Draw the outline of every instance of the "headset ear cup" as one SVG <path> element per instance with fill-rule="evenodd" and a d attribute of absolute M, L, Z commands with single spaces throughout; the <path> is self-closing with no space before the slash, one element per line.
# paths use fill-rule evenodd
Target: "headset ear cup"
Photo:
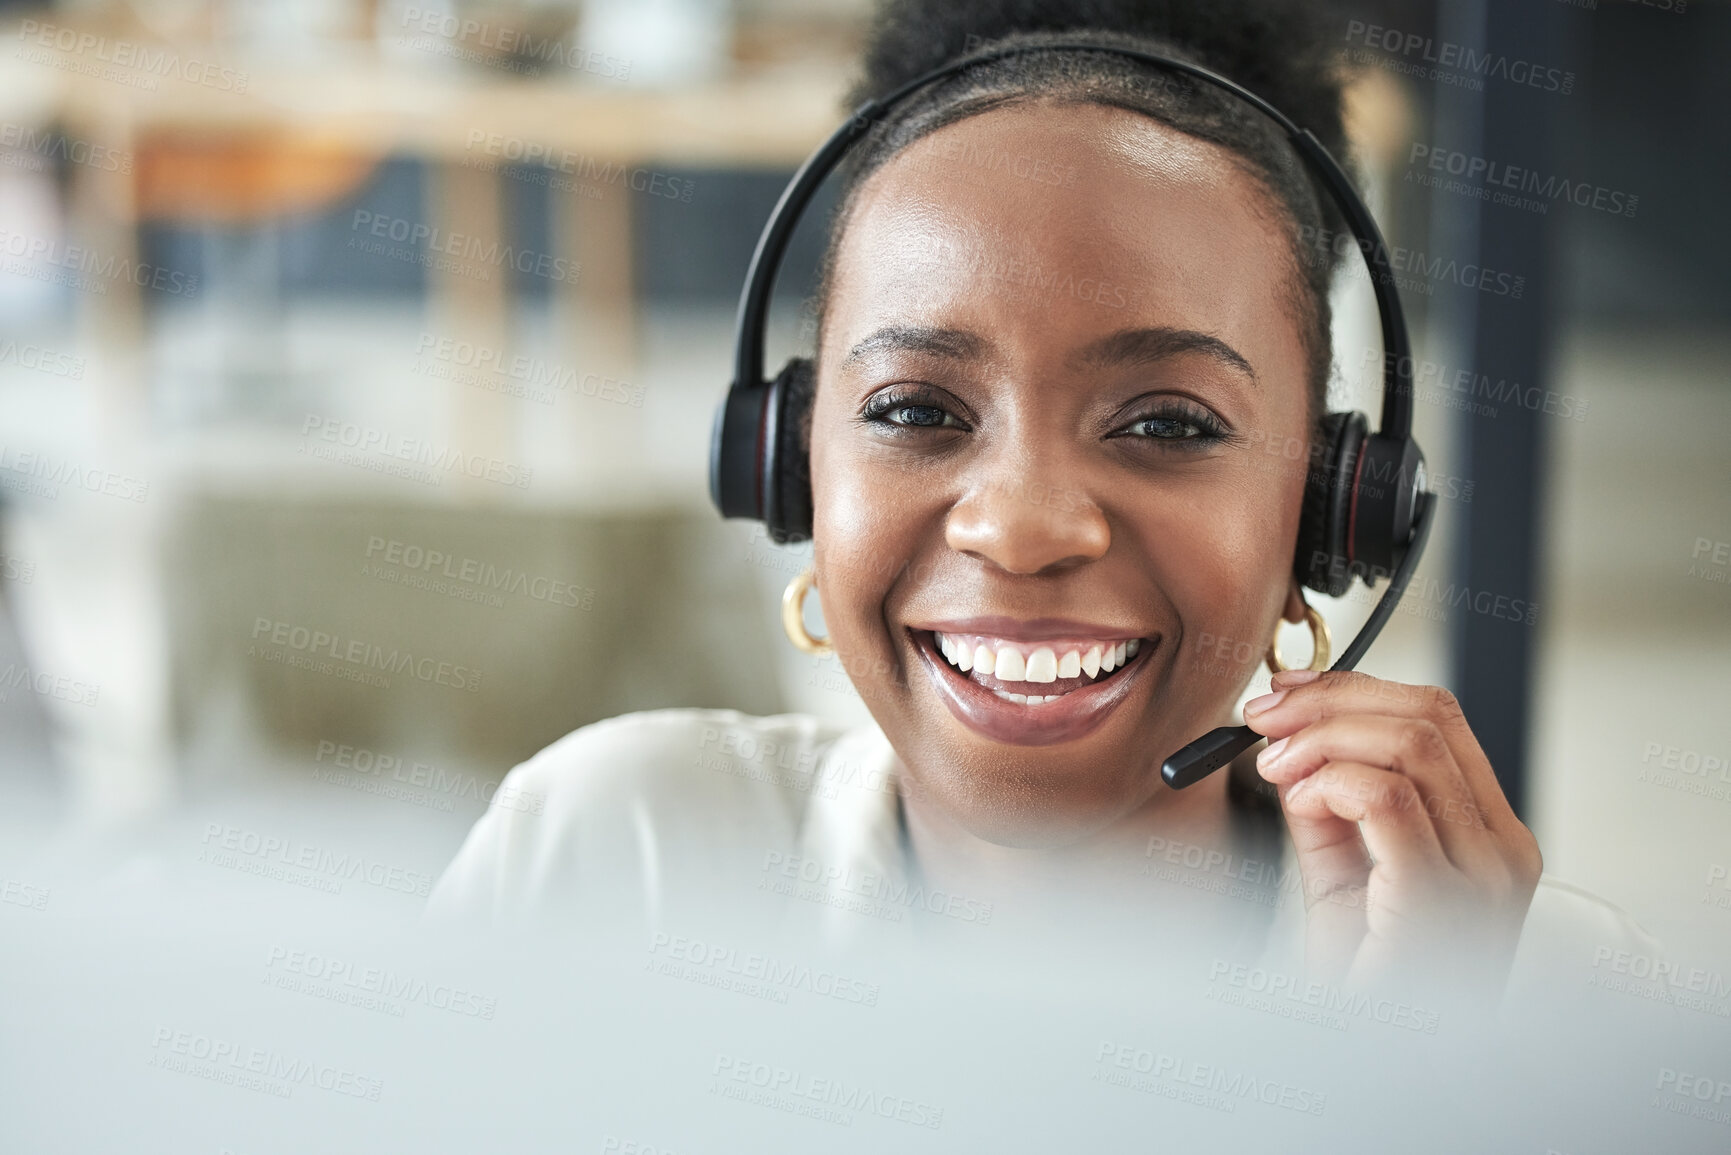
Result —
<path fill-rule="evenodd" d="M 765 447 L 771 459 L 764 464 L 767 487 L 773 491 L 772 517 L 765 517 L 772 539 L 779 543 L 809 540 L 812 530 L 812 502 L 809 456 L 810 419 L 815 390 L 815 365 L 810 358 L 794 358 L 785 365 L 773 383 L 772 401 L 777 407 L 774 436 Z"/>
<path fill-rule="evenodd" d="M 1368 433 L 1368 422 L 1361 412 L 1336 412 L 1324 416 L 1306 479 L 1293 573 L 1304 587 L 1335 597 L 1345 593 L 1353 577 L 1353 561 L 1348 537 L 1351 497 L 1359 452 Z"/>

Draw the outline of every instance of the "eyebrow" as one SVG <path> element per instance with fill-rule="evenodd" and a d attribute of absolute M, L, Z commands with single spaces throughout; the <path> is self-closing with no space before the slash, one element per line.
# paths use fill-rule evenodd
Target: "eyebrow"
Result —
<path fill-rule="evenodd" d="M 1194 330 L 1163 327 L 1146 327 L 1118 331 L 1087 345 L 1074 360 L 1088 367 L 1103 368 L 1154 362 L 1187 353 L 1200 353 L 1236 370 L 1254 383 L 1259 380 L 1254 368 L 1237 350 L 1217 337 Z"/>
<path fill-rule="evenodd" d="M 876 330 L 852 347 L 842 362 L 843 368 L 874 354 L 888 351 L 915 352 L 960 359 L 978 358 L 984 351 L 987 343 L 978 336 L 962 330 L 912 326 L 887 326 Z"/>
<path fill-rule="evenodd" d="M 1259 380 L 1253 367 L 1235 348 L 1218 338 L 1195 330 L 1164 327 L 1144 327 L 1117 331 L 1086 346 L 1073 359 L 1086 367 L 1101 368 L 1150 363 L 1188 353 L 1201 353 L 1233 369 L 1254 383 Z M 843 368 L 877 353 L 893 351 L 921 353 L 963 360 L 982 356 L 987 343 L 977 335 L 962 330 L 913 326 L 885 326 L 868 335 L 851 348 L 841 364 Z"/>

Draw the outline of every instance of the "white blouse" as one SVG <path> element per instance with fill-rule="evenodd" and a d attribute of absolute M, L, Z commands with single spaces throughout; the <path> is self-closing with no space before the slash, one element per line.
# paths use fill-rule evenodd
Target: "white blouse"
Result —
<path fill-rule="evenodd" d="M 512 770 L 497 796 L 514 801 L 494 807 L 477 822 L 429 899 L 429 919 L 587 931 L 607 924 L 654 936 L 700 927 L 724 929 L 757 914 L 785 929 L 790 922 L 838 947 L 872 936 L 915 936 L 923 925 L 949 932 L 989 924 L 1001 911 L 992 896 L 952 894 L 925 888 L 905 846 L 899 809 L 896 756 L 876 725 L 845 732 L 803 714 L 756 718 L 732 711 L 661 710 L 620 716 L 573 731 Z M 1526 920 L 1510 983 L 1510 997 L 1561 988 L 1577 994 L 1609 977 L 1619 957 L 1659 957 L 1660 947 L 1623 912 L 1593 895 L 1547 875 L 1541 878 Z M 1298 874 L 1282 827 L 1279 863 L 1167 845 L 1150 854 L 1145 871 L 1221 894 L 1250 885 L 1290 886 Z M 1302 955 L 1304 903 L 1274 900 L 1264 939 L 1266 965 L 1292 967 Z"/>

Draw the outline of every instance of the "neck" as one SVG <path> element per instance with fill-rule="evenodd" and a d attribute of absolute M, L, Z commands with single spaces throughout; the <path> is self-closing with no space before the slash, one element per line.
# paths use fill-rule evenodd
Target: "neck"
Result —
<path fill-rule="evenodd" d="M 1176 792 L 1157 780 L 1150 795 L 1128 812 L 1079 839 L 1057 846 L 1033 848 L 1006 846 L 986 840 L 963 828 L 922 792 L 902 797 L 913 858 L 929 887 L 986 898 L 1046 898 L 1069 903 L 1082 896 L 1136 887 L 1139 868 L 1150 859 L 1150 847 L 1197 846 L 1205 850 L 1228 849 L 1232 835 L 1227 772 L 1223 770 L 1184 790 Z"/>

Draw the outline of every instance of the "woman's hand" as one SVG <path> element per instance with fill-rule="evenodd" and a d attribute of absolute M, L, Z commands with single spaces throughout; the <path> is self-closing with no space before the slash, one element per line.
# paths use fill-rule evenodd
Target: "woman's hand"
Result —
<path fill-rule="evenodd" d="M 1441 688 L 1403 685 L 1360 674 L 1293 670 L 1275 674 L 1272 693 L 1245 704 L 1246 724 L 1271 740 L 1257 759 L 1260 775 L 1276 786 L 1297 854 L 1306 899 L 1308 964 L 1328 979 L 1354 984 L 1417 978 L 1497 992 L 1506 977 L 1541 870 L 1541 855 L 1532 833 L 1516 818 L 1453 695 Z"/>

